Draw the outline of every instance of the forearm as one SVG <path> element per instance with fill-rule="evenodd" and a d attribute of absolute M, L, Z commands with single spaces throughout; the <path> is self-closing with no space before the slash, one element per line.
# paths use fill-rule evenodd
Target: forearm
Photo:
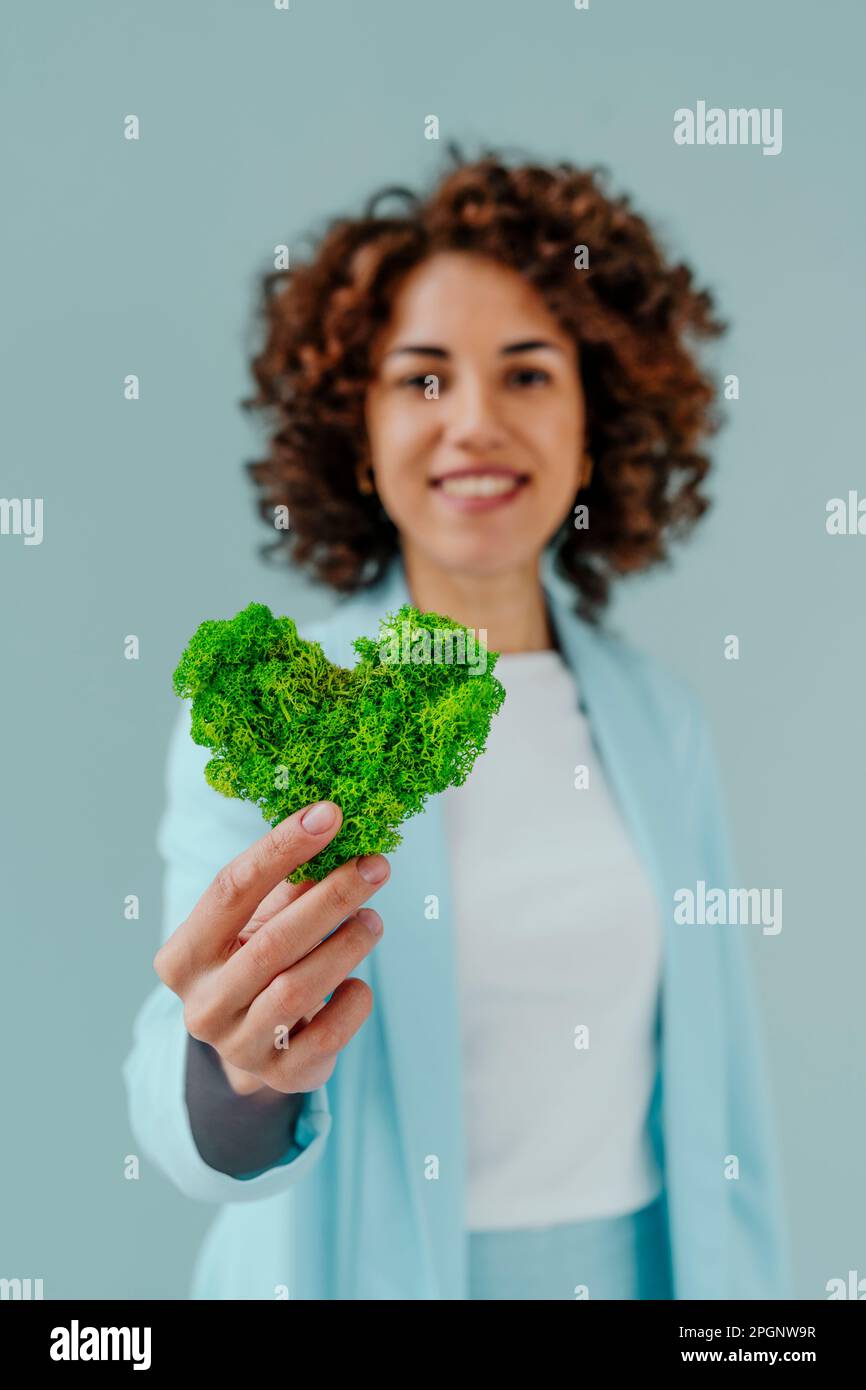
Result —
<path fill-rule="evenodd" d="M 257 1172 L 273 1166 L 283 1158 L 292 1145 L 295 1125 L 304 1100 L 303 1094 L 284 1095 L 265 1086 L 248 1094 L 238 1094 L 228 1080 L 218 1053 L 210 1045 L 187 1035 L 185 1097 L 194 1140 L 201 1157 L 210 1167 L 234 1177 Z"/>

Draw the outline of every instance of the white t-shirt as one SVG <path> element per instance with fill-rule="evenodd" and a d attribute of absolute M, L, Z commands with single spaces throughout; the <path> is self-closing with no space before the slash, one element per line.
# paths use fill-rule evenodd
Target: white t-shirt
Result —
<path fill-rule="evenodd" d="M 452 870 L 463 1051 L 463 1099 L 467 1145 L 467 1229 L 471 1231 L 549 1225 L 625 1214 L 650 1202 L 661 1190 L 662 1178 L 647 1131 L 647 1114 L 658 1068 L 655 1034 L 662 954 L 659 904 L 613 800 L 578 700 L 575 678 L 558 651 L 501 655 L 494 672 L 508 694 L 467 783 L 442 794 Z M 588 768 L 588 789 L 575 788 L 576 766 Z"/>

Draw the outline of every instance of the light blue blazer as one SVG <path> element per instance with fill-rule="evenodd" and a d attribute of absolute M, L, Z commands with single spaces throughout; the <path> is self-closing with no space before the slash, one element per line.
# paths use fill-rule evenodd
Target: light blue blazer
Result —
<path fill-rule="evenodd" d="M 405 842 L 389 856 L 392 877 L 374 901 L 385 922 L 384 939 L 353 973 L 371 984 L 373 1012 L 339 1057 L 330 1081 L 305 1097 L 294 1145 L 278 1166 L 241 1180 L 209 1168 L 196 1150 L 184 1101 L 185 1033 L 182 1001 L 159 981 L 136 1016 L 132 1047 L 123 1064 L 132 1128 L 139 1148 L 185 1195 L 220 1207 L 196 1261 L 191 1298 L 464 1299 L 467 1295 L 461 1054 L 451 888 L 440 798 L 432 797 L 425 812 L 404 824 Z M 550 577 L 544 580 L 548 603 L 612 789 L 659 896 L 664 929 L 660 1066 L 648 1122 L 664 1172 L 676 1299 L 791 1297 L 781 1178 L 761 1030 L 745 937 L 754 927 L 675 924 L 673 895 L 678 888 L 738 886 L 725 825 L 717 766 L 705 721 L 692 690 L 615 636 L 594 629 L 572 615 L 572 592 Z M 184 701 L 173 733 L 167 767 L 167 802 L 157 836 L 165 862 L 163 940 L 182 922 L 219 868 L 266 832 L 258 807 L 221 796 L 206 784 L 202 770 L 211 754 L 189 738 L 189 704 Z M 345 601 L 326 622 L 304 628 L 334 662 L 354 666 L 353 638 L 377 633 L 379 617 L 410 600 L 402 561 L 396 560 L 380 584 Z M 532 1094 L 514 1096 L 527 1125 L 533 1125 Z M 439 895 L 439 920 L 425 918 L 425 898 Z"/>

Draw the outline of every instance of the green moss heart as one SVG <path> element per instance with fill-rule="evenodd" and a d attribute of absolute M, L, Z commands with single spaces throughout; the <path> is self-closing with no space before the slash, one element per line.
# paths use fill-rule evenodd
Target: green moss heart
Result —
<path fill-rule="evenodd" d="M 332 800 L 342 808 L 343 822 L 339 833 L 316 857 L 287 876 L 292 882 L 317 881 L 354 855 L 391 852 L 401 843 L 400 824 L 421 810 L 430 795 L 463 783 L 485 746 L 493 716 L 506 698 L 504 688 L 492 673 L 499 655 L 479 645 L 470 631 L 440 614 L 422 613 L 408 605 L 381 620 L 378 640 L 359 636 L 352 645 L 360 660 L 352 670 L 332 665 L 318 643 L 301 639 L 292 618 L 274 616 L 266 605 L 252 602 L 232 619 L 202 621 L 187 646 L 172 678 L 175 694 L 192 700 L 191 731 L 193 741 L 214 751 L 204 770 L 207 782 L 222 794 L 255 802 L 271 826 L 315 800 Z"/>

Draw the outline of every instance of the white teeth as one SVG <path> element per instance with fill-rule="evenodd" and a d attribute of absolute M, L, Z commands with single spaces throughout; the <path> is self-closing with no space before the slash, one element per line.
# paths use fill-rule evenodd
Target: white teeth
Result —
<path fill-rule="evenodd" d="M 439 484 L 442 490 L 451 495 L 467 497 L 489 497 L 507 493 L 514 489 L 518 481 L 516 477 L 512 476 L 485 474 L 486 475 L 466 475 L 446 478 Z"/>

